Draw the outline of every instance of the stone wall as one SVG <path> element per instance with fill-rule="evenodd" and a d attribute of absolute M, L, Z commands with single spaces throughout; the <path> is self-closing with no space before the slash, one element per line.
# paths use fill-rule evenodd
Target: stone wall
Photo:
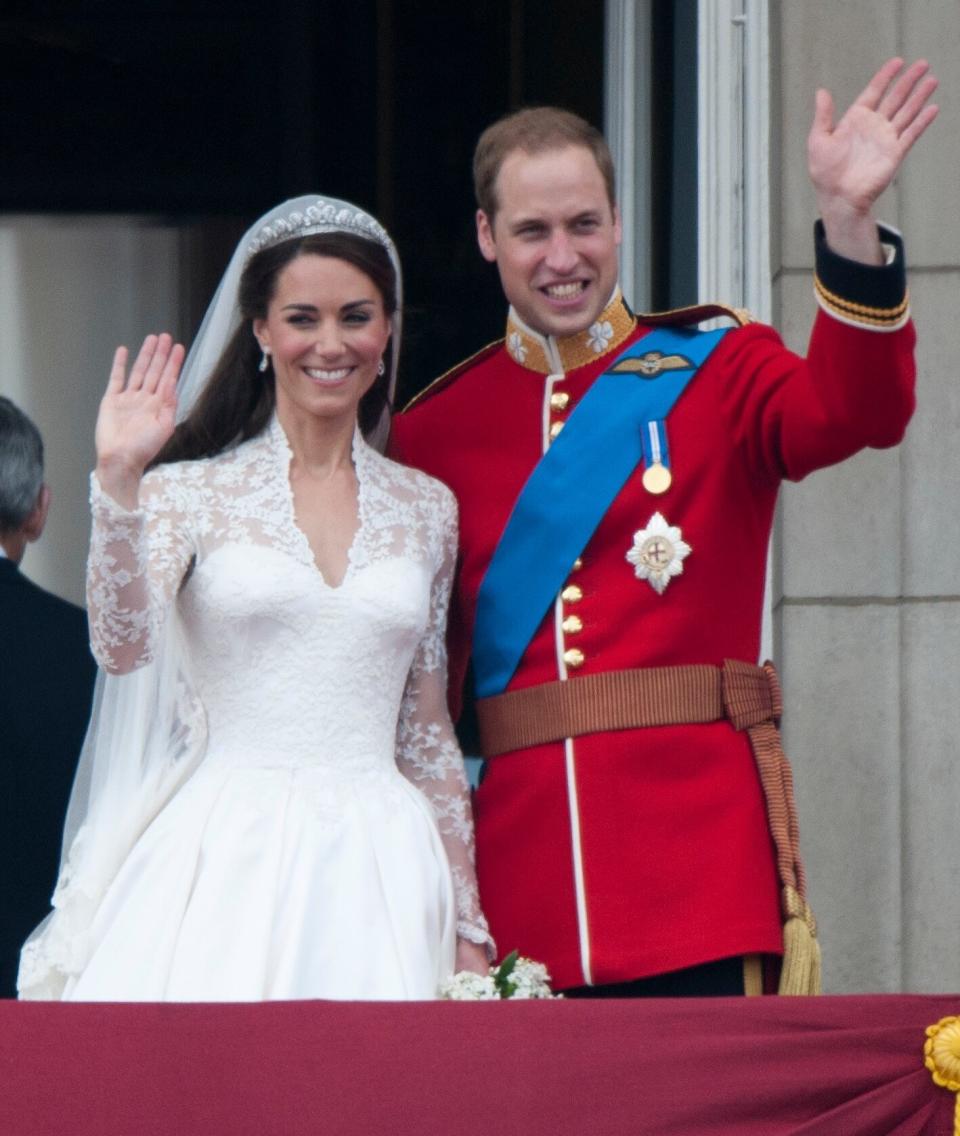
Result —
<path fill-rule="evenodd" d="M 794 763 L 812 901 L 823 931 L 826 987 L 832 992 L 960 990 L 960 898 L 955 869 L 960 832 L 960 531 L 960 384 L 956 381 L 960 336 L 954 304 L 960 299 L 960 225 L 954 203 L 960 189 L 960 6 L 951 0 L 772 0 L 773 91 L 779 126 L 771 159 L 780 190 L 774 206 L 774 319 L 792 348 L 803 351 L 813 312 L 811 287 L 813 194 L 806 176 L 805 145 L 816 86 L 828 87 L 843 110 L 886 57 L 928 58 L 941 81 L 939 119 L 909 156 L 903 174 L 881 202 L 880 216 L 905 232 L 913 311 L 919 335 L 918 409 L 904 445 L 890 452 L 869 451 L 784 490 L 779 521 L 775 599 L 777 653 L 783 672 L 787 708 L 786 743 Z"/>

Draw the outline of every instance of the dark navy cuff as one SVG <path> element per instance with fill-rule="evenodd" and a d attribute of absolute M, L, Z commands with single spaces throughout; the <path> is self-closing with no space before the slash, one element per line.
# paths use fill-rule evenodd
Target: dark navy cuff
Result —
<path fill-rule="evenodd" d="M 881 330 L 896 330 L 909 320 L 909 305 L 902 237 L 892 229 L 878 225 L 880 239 L 884 246 L 892 248 L 893 254 L 883 266 L 869 265 L 843 257 L 832 250 L 827 243 L 822 221 L 818 220 L 815 226 L 815 292 L 820 306 L 835 318 L 854 325 Z"/>

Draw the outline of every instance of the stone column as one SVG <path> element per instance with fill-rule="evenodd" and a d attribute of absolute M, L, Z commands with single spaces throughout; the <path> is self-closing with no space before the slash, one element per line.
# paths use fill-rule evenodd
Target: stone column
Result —
<path fill-rule="evenodd" d="M 893 55 L 928 58 L 943 83 L 941 117 L 909 157 L 903 175 L 881 203 L 880 216 L 904 231 L 918 344 L 918 412 L 901 448 L 867 452 L 784 490 L 777 555 L 777 638 L 787 704 L 785 738 L 797 781 L 803 844 L 825 951 L 825 986 L 831 992 L 960 989 L 960 896 L 955 873 L 960 812 L 960 667 L 960 476 L 957 300 L 960 295 L 960 223 L 956 209 L 960 148 L 956 93 L 960 85 L 960 9 L 953 0 L 776 0 L 773 11 L 773 96 L 781 127 L 771 160 L 780 180 L 779 207 L 774 209 L 775 319 L 790 346 L 803 352 L 813 312 L 811 228 L 816 208 L 805 170 L 805 144 L 816 86 L 829 87 L 842 111 L 883 61 Z"/>

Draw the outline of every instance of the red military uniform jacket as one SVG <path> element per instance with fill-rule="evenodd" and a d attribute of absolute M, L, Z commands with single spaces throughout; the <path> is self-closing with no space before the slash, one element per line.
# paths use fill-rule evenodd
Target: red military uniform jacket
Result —
<path fill-rule="evenodd" d="M 832 255 L 819 235 L 816 286 L 820 304 L 805 360 L 787 350 L 772 328 L 752 323 L 729 331 L 678 400 L 667 422 L 673 484 L 660 496 L 646 492 L 637 469 L 603 518 L 527 649 L 507 690 L 620 668 L 757 660 L 768 544 L 779 483 L 841 460 L 866 446 L 885 447 L 899 442 L 913 409 L 913 329 L 908 319 L 901 249 L 886 268 L 867 268 Z M 556 987 L 624 981 L 736 955 L 782 951 L 778 880 L 761 787 L 748 740 L 724 722 L 609 731 L 523 749 L 491 759 L 476 797 L 477 863 L 482 902 L 500 951 L 515 949 L 547 963 Z M 459 501 L 461 560 L 448 631 L 454 711 L 468 666 L 477 592 L 514 502 L 536 463 L 595 378 L 650 327 L 630 313 L 618 294 L 589 330 L 566 340 L 543 339 L 511 314 L 505 342 L 490 346 L 431 387 L 394 421 L 393 453 L 450 485 Z M 692 549 L 661 594 L 638 576 L 625 554 L 658 511 Z"/>

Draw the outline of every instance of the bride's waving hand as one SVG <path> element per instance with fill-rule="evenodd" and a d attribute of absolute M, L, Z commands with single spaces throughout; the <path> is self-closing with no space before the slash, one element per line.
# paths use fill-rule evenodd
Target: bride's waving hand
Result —
<path fill-rule="evenodd" d="M 132 507 L 136 504 L 138 485 L 143 472 L 173 434 L 176 411 L 176 385 L 184 355 L 183 345 L 174 344 L 170 335 L 163 333 L 146 337 L 127 376 L 128 351 L 126 347 L 118 347 L 115 353 L 106 390 L 100 405 L 96 426 L 97 475 L 103 489 L 122 505 Z"/>

